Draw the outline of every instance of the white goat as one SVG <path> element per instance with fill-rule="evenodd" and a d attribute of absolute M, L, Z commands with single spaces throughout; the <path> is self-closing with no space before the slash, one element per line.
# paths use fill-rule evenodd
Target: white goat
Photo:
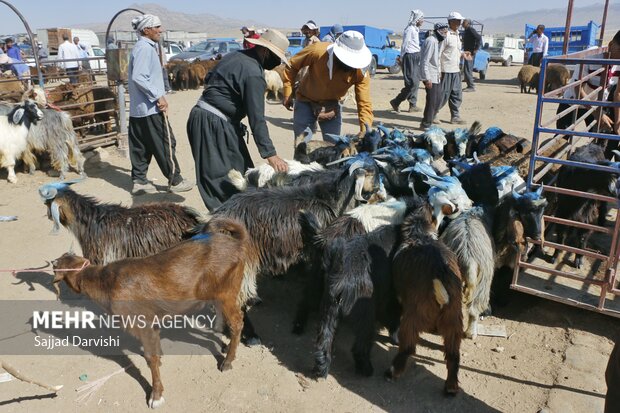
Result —
<path fill-rule="evenodd" d="M 283 96 L 283 82 L 280 75 L 277 71 L 271 70 L 265 70 L 264 73 L 265 79 L 267 86 L 265 93 L 266 98 L 268 93 L 272 92 L 276 100 L 280 99 L 281 96 Z"/>
<path fill-rule="evenodd" d="M 264 187 L 276 176 L 276 172 L 273 167 L 268 164 L 263 164 L 258 167 L 248 169 L 243 176 L 239 171 L 234 169 L 230 170 L 228 174 L 229 181 L 240 191 L 245 191 L 248 186 Z M 292 176 L 296 176 L 304 172 L 316 172 L 326 170 L 323 166 L 315 162 L 308 164 L 304 164 L 294 160 L 284 160 L 288 165 L 288 170 L 287 175 Z"/>
<path fill-rule="evenodd" d="M 14 169 L 16 160 L 19 159 L 27 147 L 28 143 L 27 139 L 30 126 L 43 118 L 43 114 L 33 101 L 28 100 L 17 105 L 6 115 L 0 115 L 0 167 L 8 169 L 8 181 L 15 184 L 17 180 Z"/>

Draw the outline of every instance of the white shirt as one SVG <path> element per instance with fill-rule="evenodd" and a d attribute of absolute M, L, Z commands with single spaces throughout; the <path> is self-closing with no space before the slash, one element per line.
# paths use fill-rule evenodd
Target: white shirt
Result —
<path fill-rule="evenodd" d="M 460 73 L 460 68 L 459 66 L 461 58 L 461 40 L 458 31 L 449 30 L 447 33 L 445 38 L 441 44 L 440 55 L 441 69 L 443 73 Z"/>
<path fill-rule="evenodd" d="M 431 33 L 425 40 L 422 47 L 421 68 L 421 79 L 424 81 L 428 80 L 435 84 L 440 84 L 440 78 L 439 43 L 437 38 L 434 33 Z"/>
<path fill-rule="evenodd" d="M 59 46 L 58 53 L 58 60 L 71 59 L 76 59 L 75 61 L 61 62 L 62 67 L 66 69 L 75 68 L 80 67 L 78 62 L 81 57 L 77 46 L 67 40 Z"/>
<path fill-rule="evenodd" d="M 612 66 L 609 71 L 611 72 L 609 75 L 607 86 L 603 93 L 603 101 L 608 101 L 610 90 L 612 86 L 618 83 L 618 78 L 620 67 L 618 66 Z M 591 78 L 581 85 L 586 96 L 600 86 L 600 75 Z M 594 72 L 603 66 L 597 65 L 584 65 L 583 70 L 582 77 Z M 564 93 L 564 98 L 569 99 L 573 99 L 577 98 L 576 92 L 579 86 L 568 88 Z M 571 83 L 577 81 L 579 77 L 579 67 L 577 64 L 572 77 L 568 83 Z M 596 96 L 590 99 L 597 99 L 597 96 Z"/>
<path fill-rule="evenodd" d="M 416 53 L 420 52 L 419 35 L 419 28 L 414 25 L 410 25 L 403 31 L 403 39 L 401 47 L 401 56 L 407 53 Z"/>
<path fill-rule="evenodd" d="M 548 38 L 544 33 L 540 36 L 537 35 L 539 34 L 535 34 L 529 39 L 533 47 L 533 53 L 543 53 L 543 56 L 547 56 L 548 52 Z"/>

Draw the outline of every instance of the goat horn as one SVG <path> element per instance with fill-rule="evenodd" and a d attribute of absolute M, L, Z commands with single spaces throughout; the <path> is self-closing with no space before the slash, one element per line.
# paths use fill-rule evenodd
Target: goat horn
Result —
<path fill-rule="evenodd" d="M 330 166 L 338 164 L 349 160 L 355 158 L 352 156 L 346 156 L 348 157 L 343 157 L 335 161 L 330 162 L 326 164 L 326 166 Z"/>
<path fill-rule="evenodd" d="M 387 160 L 391 158 L 392 157 L 388 154 L 373 154 L 375 155 L 371 155 L 373 159 L 378 160 Z"/>
<path fill-rule="evenodd" d="M 414 171 L 416 169 L 412 166 L 408 167 L 407 167 L 401 170 L 401 173 L 410 172 Z"/>
<path fill-rule="evenodd" d="M 48 184 L 49 185 L 44 185 L 39 188 L 39 193 L 42 198 L 46 200 L 54 199 L 57 194 L 57 188 Z"/>
<path fill-rule="evenodd" d="M 381 168 L 384 169 L 388 166 L 388 163 L 386 162 L 381 161 L 376 159 L 374 159 L 376 164 Z"/>
<path fill-rule="evenodd" d="M 364 167 L 364 161 L 362 160 L 357 160 L 353 162 L 349 168 L 349 175 L 352 175 L 356 170 Z"/>
<path fill-rule="evenodd" d="M 474 152 L 473 155 L 473 157 L 476 163 L 478 164 L 483 163 L 478 159 L 477 152 Z"/>

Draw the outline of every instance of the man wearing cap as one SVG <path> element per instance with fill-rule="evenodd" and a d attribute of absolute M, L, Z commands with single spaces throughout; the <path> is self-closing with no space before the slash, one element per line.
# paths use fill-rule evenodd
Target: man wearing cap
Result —
<path fill-rule="evenodd" d="M 340 24 L 334 24 L 330 29 L 330 31 L 320 40 L 323 42 L 334 43 L 339 36 L 344 32 L 343 26 Z"/>
<path fill-rule="evenodd" d="M 135 17 L 131 23 L 139 38 L 131 52 L 129 64 L 128 87 L 130 99 L 130 113 L 128 135 L 130 157 L 132 166 L 131 175 L 133 183 L 132 195 L 156 192 L 156 187 L 146 178 L 150 162 L 153 156 L 163 174 L 168 180 L 168 192 L 183 192 L 191 190 L 193 184 L 183 179 L 175 152 L 176 142 L 166 116 L 168 109 L 165 93 L 161 62 L 158 53 L 158 44 L 162 31 L 160 19 L 155 15 L 146 14 Z"/>
<path fill-rule="evenodd" d="M 284 98 L 283 103 L 286 108 L 294 111 L 294 136 L 299 136 L 308 126 L 315 132 L 317 120 L 325 139 L 327 134 L 341 134 L 342 120 L 339 100 L 344 97 L 351 86 L 355 87 L 359 123 L 361 133 L 365 132 L 365 125 L 371 125 L 373 121 L 373 114 L 370 96 L 370 77 L 367 70 L 372 58 L 371 52 L 366 46 L 362 34 L 356 31 L 346 31 L 333 43 L 319 42 L 301 50 L 290 60 L 290 67 L 286 68 L 283 75 L 284 88 L 283 92 Z M 308 74 L 302 79 L 296 92 L 294 108 L 292 110 L 292 84 L 298 72 L 304 67 L 308 67 Z"/>
<path fill-rule="evenodd" d="M 302 26 L 301 31 L 305 38 L 302 43 L 302 47 L 307 47 L 307 46 L 321 41 L 318 37 L 319 32 L 319 28 L 313 20 L 309 20 Z"/>
<path fill-rule="evenodd" d="M 260 38 L 260 35 L 256 33 L 256 29 L 252 26 L 248 27 L 244 25 L 241 29 L 242 32 L 244 37 L 243 46 L 244 49 L 250 49 L 254 47 L 254 44 L 248 41 L 248 39 L 256 39 Z"/>
<path fill-rule="evenodd" d="M 424 23 L 424 15 L 422 11 L 416 9 L 411 12 L 409 21 L 403 33 L 403 39 L 401 47 L 401 56 L 404 84 L 404 86 L 398 95 L 389 102 L 394 111 L 399 112 L 399 104 L 405 100 L 409 100 L 409 107 L 408 112 L 420 112 L 416 105 L 420 79 L 420 58 L 419 27 Z"/>
<path fill-rule="evenodd" d="M 464 124 L 465 122 L 460 117 L 459 110 L 462 100 L 462 84 L 460 74 L 460 58 L 471 59 L 471 54 L 468 52 L 461 52 L 461 44 L 460 35 L 458 30 L 464 17 L 459 12 L 451 12 L 448 17 L 448 23 L 449 29 L 441 45 L 440 54 L 440 59 L 442 70 L 442 79 L 441 84 L 443 96 L 438 111 L 448 102 L 451 114 L 451 124 Z"/>
<path fill-rule="evenodd" d="M 472 25 L 471 23 L 471 19 L 464 19 L 462 25 L 464 30 L 463 33 L 463 50 L 470 53 L 472 59 L 464 59 L 463 66 L 464 77 L 468 87 L 462 91 L 466 92 L 471 92 L 475 91 L 474 79 L 473 76 L 474 62 L 476 53 L 480 48 L 482 44 L 482 37 Z"/>
<path fill-rule="evenodd" d="M 441 83 L 440 50 L 440 45 L 447 33 L 448 27 L 446 23 L 441 22 L 434 25 L 434 30 L 430 31 L 423 44 L 421 62 L 421 78 L 426 90 L 426 100 L 424 110 L 423 119 L 419 129 L 427 129 L 434 123 L 436 114 L 442 97 Z"/>
<path fill-rule="evenodd" d="M 238 191 L 230 183 L 227 176 L 230 170 L 234 169 L 242 173 L 254 166 L 245 142 L 247 131 L 241 120 L 247 116 L 256 146 L 261 157 L 278 172 L 285 172 L 289 166 L 278 156 L 270 138 L 265 117 L 265 101 L 264 97 L 266 86 L 263 70 L 272 70 L 282 62 L 286 62 L 285 51 L 289 43 L 286 37 L 277 30 L 267 29 L 259 39 L 246 39 L 256 47 L 225 55 L 213 70 L 209 72 L 205 81 L 205 89 L 197 103 L 191 110 L 187 124 L 187 131 L 194 160 L 199 191 L 204 203 L 211 212 Z"/>

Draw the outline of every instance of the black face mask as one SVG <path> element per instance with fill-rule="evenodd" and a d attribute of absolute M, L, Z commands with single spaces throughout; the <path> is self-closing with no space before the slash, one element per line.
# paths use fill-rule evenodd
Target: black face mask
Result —
<path fill-rule="evenodd" d="M 444 36 L 438 31 L 436 30 L 434 31 L 437 38 L 439 42 L 443 41 L 444 40 Z"/>
<path fill-rule="evenodd" d="M 280 58 L 274 53 L 265 48 L 264 48 L 267 52 L 260 53 L 258 57 L 262 67 L 266 70 L 272 70 L 278 66 L 282 63 Z"/>

